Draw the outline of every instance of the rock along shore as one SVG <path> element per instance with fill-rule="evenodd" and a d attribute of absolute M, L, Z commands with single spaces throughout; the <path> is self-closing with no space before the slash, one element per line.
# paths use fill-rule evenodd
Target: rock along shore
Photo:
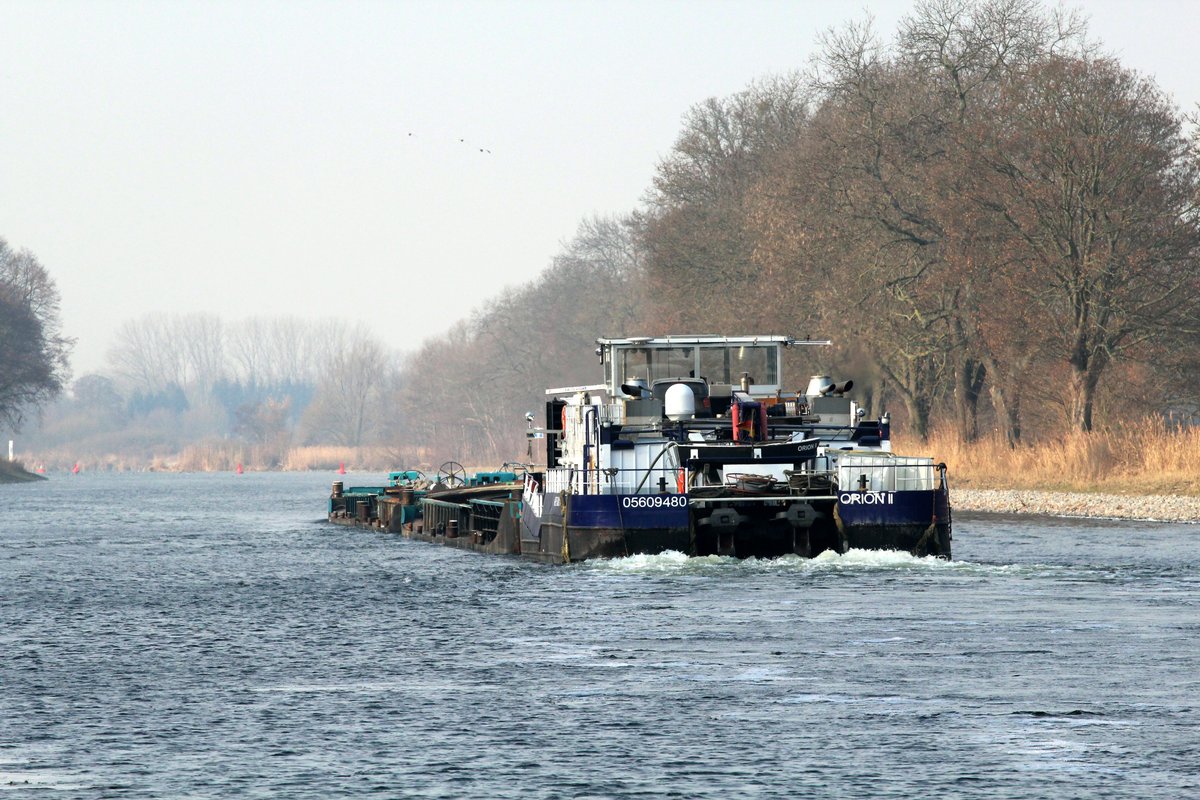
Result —
<path fill-rule="evenodd" d="M 1165 495 L 1134 496 L 1110 494 L 1072 493 L 1029 490 L 1006 490 L 958 489 L 951 487 L 951 501 L 954 510 L 968 512 L 1032 514 L 1182 522 L 1200 522 L 1200 497 Z"/>

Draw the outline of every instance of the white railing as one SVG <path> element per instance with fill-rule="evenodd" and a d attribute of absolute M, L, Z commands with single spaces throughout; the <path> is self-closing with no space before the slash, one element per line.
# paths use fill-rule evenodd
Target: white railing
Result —
<path fill-rule="evenodd" d="M 936 473 L 932 458 L 920 457 L 885 455 L 881 453 L 868 455 L 854 454 L 839 455 L 837 469 L 839 487 L 844 491 L 930 491 L 936 489 L 938 485 Z"/>
<path fill-rule="evenodd" d="M 547 493 L 557 493 L 565 491 L 574 494 L 659 494 L 663 487 L 669 493 L 677 493 L 679 484 L 679 469 L 672 464 L 648 469 L 624 470 L 620 471 L 591 469 L 586 471 L 572 467 L 553 468 L 546 471 L 545 487 Z"/>
<path fill-rule="evenodd" d="M 625 406 L 624 402 L 615 402 L 598 406 L 598 420 L 600 424 L 610 423 L 619 425 L 625 423 Z"/>

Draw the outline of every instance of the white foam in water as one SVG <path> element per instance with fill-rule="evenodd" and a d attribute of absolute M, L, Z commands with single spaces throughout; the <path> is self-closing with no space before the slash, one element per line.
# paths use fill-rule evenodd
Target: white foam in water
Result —
<path fill-rule="evenodd" d="M 655 555 L 641 554 L 615 559 L 603 559 L 585 562 L 586 566 L 606 571 L 636 574 L 664 573 L 669 574 L 683 574 L 696 571 L 701 568 L 736 564 L 738 559 L 718 556 L 690 557 L 682 552 L 670 550 Z"/>
<path fill-rule="evenodd" d="M 784 679 L 787 675 L 783 670 L 777 667 L 771 667 L 759 666 L 744 669 L 730 676 L 726 676 L 726 680 L 741 682 L 769 682 Z"/>
<path fill-rule="evenodd" d="M 907 552 L 890 550 L 868 550 L 852 549 L 844 554 L 839 554 L 832 551 L 825 551 L 811 560 L 813 564 L 834 567 L 841 570 L 850 569 L 858 570 L 935 569 L 951 566 L 952 562 L 933 556 L 916 557 Z"/>
<path fill-rule="evenodd" d="M 408 687 L 408 682 L 382 681 L 380 682 L 366 682 L 339 684 L 286 684 L 271 686 L 250 687 L 249 691 L 268 693 L 303 694 L 344 693 L 362 693 L 391 692 Z"/>
<path fill-rule="evenodd" d="M 810 573 L 953 569 L 968 566 L 967 562 L 948 561 L 932 556 L 918 558 L 906 552 L 896 551 L 852 550 L 844 554 L 826 551 L 811 559 L 793 555 L 787 555 L 773 559 L 739 559 L 727 556 L 712 556 L 690 557 L 680 551 L 668 551 L 654 555 L 640 554 L 622 558 L 584 562 L 587 567 L 609 572 L 636 574 L 708 574 L 730 570 L 762 572 L 803 572 Z"/>
<path fill-rule="evenodd" d="M 787 697 L 783 702 L 796 703 L 830 703 L 843 704 L 860 703 L 863 699 L 844 694 L 801 693 Z"/>

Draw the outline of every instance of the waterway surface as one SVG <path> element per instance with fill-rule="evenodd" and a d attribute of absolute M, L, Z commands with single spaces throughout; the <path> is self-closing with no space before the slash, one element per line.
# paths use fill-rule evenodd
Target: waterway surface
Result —
<path fill-rule="evenodd" d="M 0 798 L 386 797 L 470 798 L 1072 798 L 1175 798 L 1200 796 L 1200 526 L 965 516 L 956 518 L 955 562 L 879 553 L 749 562 L 670 555 L 556 567 L 476 554 L 318 523 L 332 477 L 320 474 L 174 475 L 83 475 L 0 489 Z"/>

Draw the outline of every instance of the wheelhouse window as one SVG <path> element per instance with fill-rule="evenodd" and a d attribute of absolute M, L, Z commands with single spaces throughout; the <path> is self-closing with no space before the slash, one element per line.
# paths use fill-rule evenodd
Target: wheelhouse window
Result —
<path fill-rule="evenodd" d="M 664 378 L 693 377 L 695 368 L 695 353 L 692 347 L 639 347 L 621 350 L 620 376 L 623 383 L 640 377 L 649 384 Z"/>
<path fill-rule="evenodd" d="M 656 352 L 657 363 L 654 376 L 654 380 L 667 378 L 694 377 L 695 361 L 694 349 L 690 347 L 659 348 Z"/>
<path fill-rule="evenodd" d="M 721 383 L 738 384 L 743 373 L 748 373 L 752 384 L 778 384 L 779 377 L 778 372 L 777 348 L 770 346 L 747 345 L 743 346 L 700 348 L 700 375 L 711 383 Z"/>
<path fill-rule="evenodd" d="M 665 379 L 702 379 L 711 384 L 740 384 L 743 373 L 748 374 L 752 385 L 771 391 L 778 387 L 781 373 L 780 347 L 776 340 L 766 344 L 748 342 L 744 344 L 727 341 L 676 343 L 662 340 L 656 341 L 614 343 L 605 359 L 605 368 L 608 384 L 618 391 L 620 386 L 638 380 L 645 381 L 648 386 Z"/>

